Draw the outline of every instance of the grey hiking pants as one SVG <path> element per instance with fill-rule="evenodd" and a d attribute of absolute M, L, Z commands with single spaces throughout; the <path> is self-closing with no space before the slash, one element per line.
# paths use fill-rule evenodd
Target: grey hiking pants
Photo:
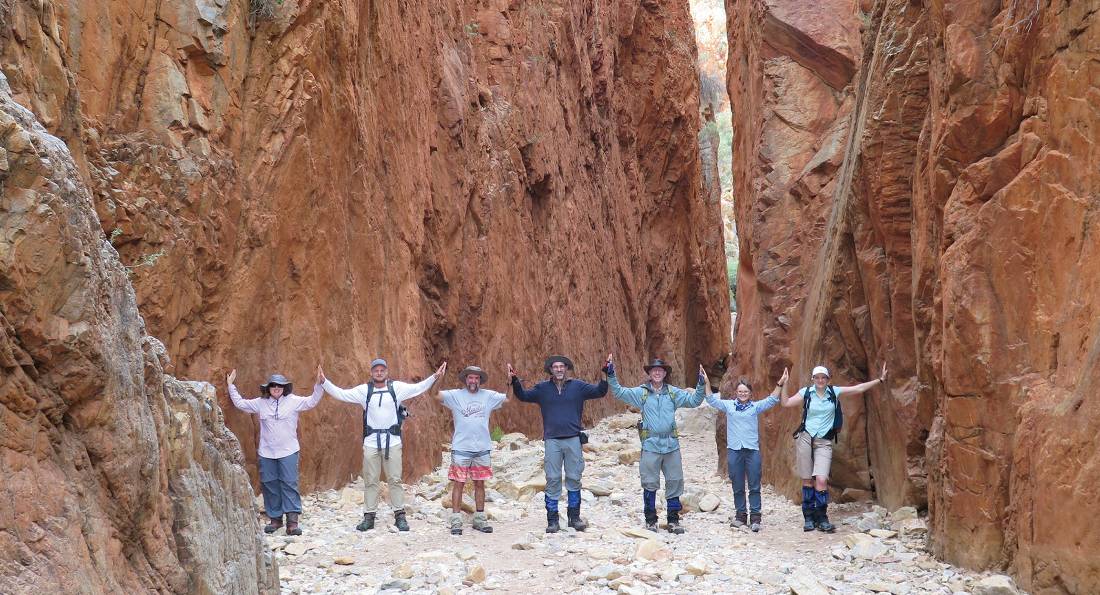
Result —
<path fill-rule="evenodd" d="M 545 440 L 545 446 L 544 467 L 546 479 L 545 495 L 548 499 L 557 500 L 561 497 L 562 479 L 562 470 L 564 462 L 565 487 L 567 491 L 576 492 L 581 489 L 581 476 L 585 466 L 579 437 L 559 439 L 550 438 Z"/>
<path fill-rule="evenodd" d="M 684 481 L 680 449 L 671 452 L 663 454 L 642 450 L 640 461 L 640 477 L 643 490 L 655 492 L 660 489 L 660 476 L 664 474 L 665 486 L 665 499 L 678 498 L 683 493 Z"/>

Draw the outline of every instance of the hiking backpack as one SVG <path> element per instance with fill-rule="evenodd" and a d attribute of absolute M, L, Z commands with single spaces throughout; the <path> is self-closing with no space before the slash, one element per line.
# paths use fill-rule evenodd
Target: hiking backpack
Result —
<path fill-rule="evenodd" d="M 374 432 L 386 432 L 392 435 L 401 436 L 401 427 L 404 421 L 409 415 L 407 408 L 399 404 L 393 386 L 393 381 L 387 381 L 386 388 L 392 398 L 395 405 L 397 417 L 397 423 L 389 428 L 379 429 L 375 429 Z M 364 439 L 372 433 L 370 426 L 369 428 L 367 414 L 375 388 L 374 384 L 372 381 L 368 386 L 368 392 L 363 414 L 363 433 Z"/>

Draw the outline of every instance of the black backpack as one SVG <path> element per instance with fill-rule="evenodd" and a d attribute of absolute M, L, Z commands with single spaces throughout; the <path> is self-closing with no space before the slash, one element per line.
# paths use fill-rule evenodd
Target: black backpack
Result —
<path fill-rule="evenodd" d="M 396 407 L 397 419 L 397 423 L 389 428 L 372 430 L 368 425 L 368 419 L 367 415 L 370 404 L 375 388 L 373 381 L 368 386 L 368 392 L 363 414 L 363 433 L 364 439 L 372 433 L 381 432 L 385 432 L 397 436 L 401 436 L 401 427 L 404 421 L 409 415 L 407 408 L 405 406 L 398 404 L 396 394 L 393 388 L 393 381 L 387 381 L 386 389 L 390 394 Z"/>
<path fill-rule="evenodd" d="M 834 416 L 832 428 L 824 437 L 835 442 L 843 424 L 843 415 L 841 403 L 831 385 L 826 385 L 826 398 L 834 404 Z M 813 386 L 807 386 L 803 391 L 803 408 L 800 426 L 792 435 L 796 437 L 805 430 L 806 420 L 810 404 L 810 395 L 817 395 Z"/>

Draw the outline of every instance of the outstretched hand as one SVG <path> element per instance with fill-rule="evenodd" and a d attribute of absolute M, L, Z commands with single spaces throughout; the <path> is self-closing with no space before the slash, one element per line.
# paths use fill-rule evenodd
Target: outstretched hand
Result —
<path fill-rule="evenodd" d="M 882 370 L 879 378 L 880 382 L 884 382 L 886 380 L 888 371 L 887 370 L 887 364 L 884 362 L 882 366 Z"/>
<path fill-rule="evenodd" d="M 442 378 L 445 373 L 447 367 L 447 363 L 445 360 L 440 367 L 439 367 L 435 373 L 436 378 Z"/>
<path fill-rule="evenodd" d="M 604 366 L 602 370 L 606 375 L 611 376 L 615 374 L 615 371 L 613 361 L 613 354 L 609 353 Z"/>
<path fill-rule="evenodd" d="M 698 377 L 698 381 L 708 384 L 710 383 L 709 378 L 703 366 L 700 363 L 699 368 Z"/>
<path fill-rule="evenodd" d="M 317 384 L 323 384 L 326 380 L 321 364 L 319 362 L 317 369 Z"/>
<path fill-rule="evenodd" d="M 228 386 L 234 384 L 237 372 L 234 368 L 226 377 L 226 382 Z"/>
<path fill-rule="evenodd" d="M 779 386 L 786 385 L 789 379 L 789 369 L 785 367 L 783 373 L 777 384 Z"/>
<path fill-rule="evenodd" d="M 513 364 L 508 363 L 507 366 L 507 373 L 510 381 L 516 378 L 516 373 L 512 365 Z"/>

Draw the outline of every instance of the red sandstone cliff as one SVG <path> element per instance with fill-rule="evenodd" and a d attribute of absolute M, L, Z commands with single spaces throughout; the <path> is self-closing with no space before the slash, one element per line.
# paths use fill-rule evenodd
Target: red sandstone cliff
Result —
<path fill-rule="evenodd" d="M 474 362 L 490 370 L 490 387 L 504 388 L 503 365 L 511 360 L 529 381 L 539 377 L 543 355 L 561 350 L 575 358 L 581 377 L 594 378 L 603 355 L 613 349 L 633 372 L 652 353 L 672 360 L 680 370 L 725 354 L 729 327 L 718 203 L 702 190 L 695 48 L 686 3 L 600 1 L 585 3 L 483 1 L 384 3 L 344 0 L 190 2 L 5 2 L 2 52 L 15 97 L 70 146 L 91 189 L 104 231 L 130 269 L 149 333 L 163 340 L 178 376 L 216 381 L 229 425 L 240 438 L 254 474 L 254 421 L 230 408 L 220 382 L 231 366 L 241 370 L 241 387 L 251 387 L 278 369 L 306 389 L 320 358 L 333 381 L 346 386 L 365 380 L 371 357 L 385 356 L 395 378 L 420 378 L 445 358 L 456 368 Z M 328 399 L 302 419 L 304 489 L 339 485 L 359 470 L 359 410 Z M 406 471 L 410 477 L 433 466 L 449 433 L 449 414 L 426 398 L 413 403 Z M 496 420 L 506 429 L 540 433 L 538 416 L 531 407 L 510 402 Z M 273 5 L 275 17 L 249 23 L 248 6 Z M 588 408 L 593 419 L 617 408 L 610 398 Z"/>
<path fill-rule="evenodd" d="M 1085 520 L 1098 496 L 1100 407 L 1090 396 L 1100 376 L 1098 213 L 1100 118 L 1095 110 L 1100 87 L 1095 57 L 1100 37 L 1096 6 L 1081 2 L 1001 3 L 844 0 L 810 3 L 781 0 L 727 1 L 730 45 L 728 85 L 735 116 L 734 176 L 741 255 L 734 375 L 774 379 L 787 364 L 804 385 L 815 362 L 831 366 L 838 384 L 863 381 L 885 360 L 893 372 L 887 387 L 846 403 L 846 429 L 835 454 L 833 486 L 853 497 L 874 496 L 891 508 L 906 503 L 929 507 L 936 551 L 951 561 L 977 567 L 1006 566 L 1032 591 L 1085 593 L 1100 590 L 1100 526 Z M 766 480 L 794 493 L 790 439 L 798 414 L 789 410 L 765 416 Z"/>

